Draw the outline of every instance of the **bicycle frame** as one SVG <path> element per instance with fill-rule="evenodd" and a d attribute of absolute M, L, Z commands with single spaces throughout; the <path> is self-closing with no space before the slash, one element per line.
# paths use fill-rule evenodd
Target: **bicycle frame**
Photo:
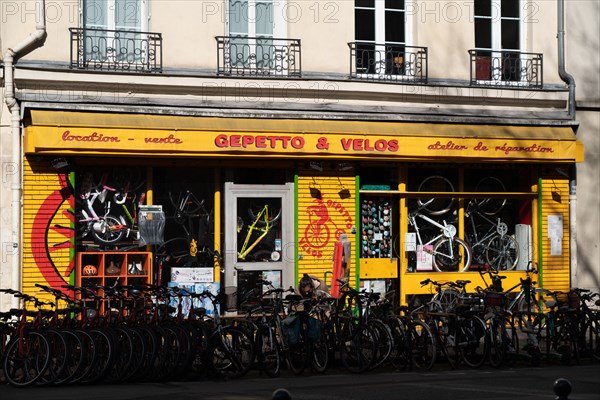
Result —
<path fill-rule="evenodd" d="M 248 226 L 248 230 L 243 244 L 238 254 L 238 259 L 245 260 L 246 258 L 252 251 L 264 238 L 268 233 L 271 227 L 269 220 L 269 216 L 268 205 L 264 205 L 260 212 L 257 215 L 253 222 Z M 257 239 L 249 245 L 250 239 L 254 231 L 262 232 L 257 238 Z M 264 227 L 256 226 L 261 219 L 262 218 L 264 222 Z"/>

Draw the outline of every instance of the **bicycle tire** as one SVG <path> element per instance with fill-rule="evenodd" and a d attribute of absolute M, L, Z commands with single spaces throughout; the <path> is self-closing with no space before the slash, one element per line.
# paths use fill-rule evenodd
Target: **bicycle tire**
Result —
<path fill-rule="evenodd" d="M 489 239 L 486 245 L 485 256 L 489 266 L 497 271 L 510 271 L 515 269 L 520 255 L 519 246 L 515 238 L 510 235 L 497 235 Z"/>
<path fill-rule="evenodd" d="M 287 361 L 289 369 L 295 374 L 298 375 L 302 374 L 308 366 L 309 362 L 309 345 L 306 338 L 306 333 L 304 329 L 301 328 L 297 343 L 288 346 L 286 354 Z"/>
<path fill-rule="evenodd" d="M 27 387 L 36 383 L 44 373 L 48 367 L 50 359 L 50 346 L 48 340 L 42 333 L 34 331 L 29 331 L 20 337 L 18 336 L 8 343 L 3 359 L 4 373 L 7 380 L 12 386 L 19 388 Z"/>
<path fill-rule="evenodd" d="M 94 240 L 101 244 L 110 245 L 117 243 L 125 236 L 126 229 L 118 228 L 113 227 L 120 226 L 127 226 L 127 222 L 123 216 L 106 215 L 106 216 L 102 218 L 101 224 L 105 224 L 101 232 L 99 232 L 94 229 L 91 230 Z"/>
<path fill-rule="evenodd" d="M 486 360 L 488 356 L 489 338 L 485 323 L 478 316 L 470 316 L 460 321 L 458 330 L 455 338 L 462 361 L 468 366 L 472 368 L 479 368 Z"/>
<path fill-rule="evenodd" d="M 402 321 L 398 317 L 390 316 L 384 321 L 390 329 L 393 336 L 394 344 L 392 351 L 389 357 L 390 364 L 397 370 L 404 370 L 410 367 L 411 363 L 410 358 L 410 344 L 406 329 Z"/>
<path fill-rule="evenodd" d="M 131 361 L 127 370 L 123 372 L 121 379 L 122 382 L 129 381 L 138 374 L 143 365 L 145 356 L 147 351 L 146 346 L 146 339 L 142 330 L 136 327 L 126 327 L 130 334 L 132 346 L 132 356 Z"/>
<path fill-rule="evenodd" d="M 256 221 L 256 225 L 259 226 L 263 227 L 267 224 L 266 223 L 261 217 L 261 219 L 257 219 L 260 212 L 256 212 L 251 208 L 253 207 L 249 207 L 247 211 L 251 221 Z M 281 218 L 282 213 L 282 209 L 280 208 L 274 213 L 273 217 L 268 217 L 267 220 L 269 224 L 269 225 L 274 226 L 277 221 Z M 261 210 L 264 206 L 265 205 L 261 206 Z"/>
<path fill-rule="evenodd" d="M 489 338 L 489 347 L 488 360 L 491 366 L 498 369 L 503 364 L 506 357 L 506 352 L 507 348 L 505 345 L 505 339 L 507 336 L 507 330 L 503 320 L 493 316 L 487 322 L 487 327 Z"/>
<path fill-rule="evenodd" d="M 340 343 L 340 348 L 342 365 L 351 373 L 362 373 L 369 369 L 373 363 L 375 359 L 377 343 L 376 335 L 373 330 L 373 329 L 368 326 L 361 326 L 358 332 L 350 339 Z"/>
<path fill-rule="evenodd" d="M 257 358 L 261 371 L 265 373 L 268 376 L 274 378 L 280 375 L 282 360 L 280 348 L 275 333 L 270 326 L 263 325 L 258 330 L 256 337 L 256 348 Z"/>
<path fill-rule="evenodd" d="M 481 199 L 475 199 L 479 210 L 486 215 L 491 216 L 498 214 L 504 207 L 507 201 L 506 199 L 488 198 Z M 477 184 L 475 190 L 477 192 L 501 193 L 506 191 L 505 186 L 501 180 L 492 176 L 488 176 L 481 179 Z"/>
<path fill-rule="evenodd" d="M 436 216 L 442 215 L 450 211 L 454 205 L 455 199 L 453 198 L 448 199 L 446 198 L 435 198 L 421 199 L 420 197 L 417 201 L 418 206 L 429 214 Z M 450 180 L 442 176 L 434 175 L 426 178 L 421 182 L 418 188 L 418 192 L 434 192 L 439 193 L 454 192 L 455 190 Z"/>
<path fill-rule="evenodd" d="M 44 373 L 36 383 L 38 386 L 52 385 L 60 378 L 67 366 L 68 350 L 67 340 L 64 333 L 57 329 L 51 328 L 46 328 L 43 332 L 47 339 L 50 347 L 50 362 Z"/>
<path fill-rule="evenodd" d="M 131 366 L 133 358 L 133 340 L 130 331 L 121 327 L 115 327 L 111 329 L 114 335 L 115 353 L 114 361 L 111 367 L 103 378 L 104 383 L 114 383 L 121 382 L 126 375 Z"/>
<path fill-rule="evenodd" d="M 89 374 L 91 369 L 96 365 L 96 353 L 97 355 L 96 347 L 97 347 L 95 338 L 89 333 L 85 330 L 81 329 L 76 329 L 75 331 L 77 335 L 79 335 L 82 341 L 83 351 L 82 350 L 83 355 L 82 368 L 75 373 L 68 381 L 69 384 L 75 384 L 80 382 Z"/>
<path fill-rule="evenodd" d="M 311 365 L 313 370 L 318 373 L 325 373 L 328 368 L 329 364 L 329 358 L 330 352 L 328 340 L 326 334 L 320 334 L 317 340 L 311 342 L 310 347 L 310 352 L 312 355 L 312 363 Z"/>
<path fill-rule="evenodd" d="M 415 320 L 410 322 L 408 330 L 410 351 L 410 360 L 412 365 L 421 370 L 431 370 L 436 360 L 437 354 L 437 345 L 433 333 L 428 325 L 421 321 Z"/>
<path fill-rule="evenodd" d="M 583 332 L 585 344 L 584 348 L 588 354 L 589 353 L 592 358 L 596 360 L 600 360 L 600 321 L 596 318 L 589 319 L 585 329 Z"/>
<path fill-rule="evenodd" d="M 111 368 L 115 358 L 115 345 L 113 335 L 104 328 L 93 328 L 88 330 L 89 334 L 94 337 L 96 348 L 96 359 L 94 364 L 80 382 L 86 384 L 91 384 L 99 382 L 104 378 Z"/>
<path fill-rule="evenodd" d="M 383 365 L 388 360 L 395 345 L 393 336 L 390 328 L 380 320 L 370 318 L 368 321 L 369 326 L 372 328 L 376 335 L 376 344 L 377 342 L 375 357 L 374 361 L 370 368 L 374 369 Z"/>
<path fill-rule="evenodd" d="M 218 376 L 229 378 L 239 378 L 245 375 L 250 369 L 254 356 L 254 348 L 253 341 L 242 331 L 236 328 L 228 326 L 223 328 L 221 332 L 218 331 L 212 338 L 210 348 L 208 352 L 213 370 Z"/>
<path fill-rule="evenodd" d="M 84 367 L 85 356 L 84 353 L 85 352 L 84 341 L 81 335 L 75 331 L 70 329 L 63 329 L 62 332 L 64 334 L 67 341 L 67 364 L 62 374 L 53 382 L 56 385 L 68 384 Z"/>
<path fill-rule="evenodd" d="M 433 266 L 436 271 L 441 272 L 463 272 L 468 271 L 472 261 L 472 254 L 470 246 L 460 238 L 455 237 L 453 238 L 444 238 L 439 240 L 433 247 Z M 448 244 L 452 242 L 452 246 Z"/>

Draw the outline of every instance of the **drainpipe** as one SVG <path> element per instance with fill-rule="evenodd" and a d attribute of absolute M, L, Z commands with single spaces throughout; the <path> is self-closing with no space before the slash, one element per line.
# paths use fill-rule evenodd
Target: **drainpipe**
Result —
<path fill-rule="evenodd" d="M 564 38 L 565 34 L 564 25 L 564 0 L 557 0 L 558 10 L 558 30 L 557 34 L 558 42 L 558 70 L 560 78 L 566 83 L 567 83 L 569 88 L 568 111 L 570 117 L 575 120 L 576 105 L 575 92 L 575 81 L 572 75 L 567 72 L 565 68 L 565 53 Z"/>
<path fill-rule="evenodd" d="M 21 123 L 20 106 L 15 97 L 14 64 L 18 58 L 24 56 L 38 47 L 43 46 L 47 35 L 45 17 L 45 0 L 37 0 L 36 5 L 36 30 L 25 39 L 14 47 L 8 48 L 4 56 L 5 74 L 5 102 L 11 115 L 11 133 L 12 137 L 11 162 L 15 169 L 11 179 L 12 200 L 11 205 L 11 221 L 12 227 L 11 238 L 15 256 L 12 257 L 12 288 L 21 289 L 21 263 L 22 259 L 21 234 L 22 188 L 22 140 L 20 127 Z M 18 307 L 19 299 L 13 298 L 14 307 Z"/>
<path fill-rule="evenodd" d="M 565 17 L 564 0 L 557 0 L 558 14 L 558 26 L 557 30 L 558 48 L 558 70 L 560 78 L 569 86 L 568 112 L 573 121 L 576 115 L 575 81 L 572 75 L 567 72 L 565 68 L 565 45 L 564 40 L 565 34 L 564 21 Z M 569 176 L 569 217 L 570 263 L 570 287 L 577 287 L 577 261 L 576 208 L 577 199 L 576 192 L 576 185 L 577 170 L 575 164 L 570 167 Z"/>

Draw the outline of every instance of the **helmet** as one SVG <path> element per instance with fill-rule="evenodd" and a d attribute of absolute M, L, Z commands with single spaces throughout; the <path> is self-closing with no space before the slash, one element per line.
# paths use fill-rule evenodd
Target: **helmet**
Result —
<path fill-rule="evenodd" d="M 97 268 L 93 265 L 85 265 L 82 271 L 83 275 L 88 276 L 93 276 L 97 275 Z"/>
<path fill-rule="evenodd" d="M 303 297 L 309 297 L 313 294 L 315 287 L 314 289 L 314 284 L 312 279 L 308 274 L 304 274 L 299 283 L 299 291 Z"/>

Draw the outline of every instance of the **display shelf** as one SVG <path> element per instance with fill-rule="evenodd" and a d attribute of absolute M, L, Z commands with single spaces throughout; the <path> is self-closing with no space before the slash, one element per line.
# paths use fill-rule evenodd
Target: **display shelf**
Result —
<path fill-rule="evenodd" d="M 151 283 L 152 271 L 152 252 L 81 252 L 77 254 L 76 275 L 76 286 L 94 285 L 105 286 L 130 285 Z M 103 291 L 100 288 L 99 295 L 103 295 Z M 100 311 L 103 312 L 103 304 Z"/>

